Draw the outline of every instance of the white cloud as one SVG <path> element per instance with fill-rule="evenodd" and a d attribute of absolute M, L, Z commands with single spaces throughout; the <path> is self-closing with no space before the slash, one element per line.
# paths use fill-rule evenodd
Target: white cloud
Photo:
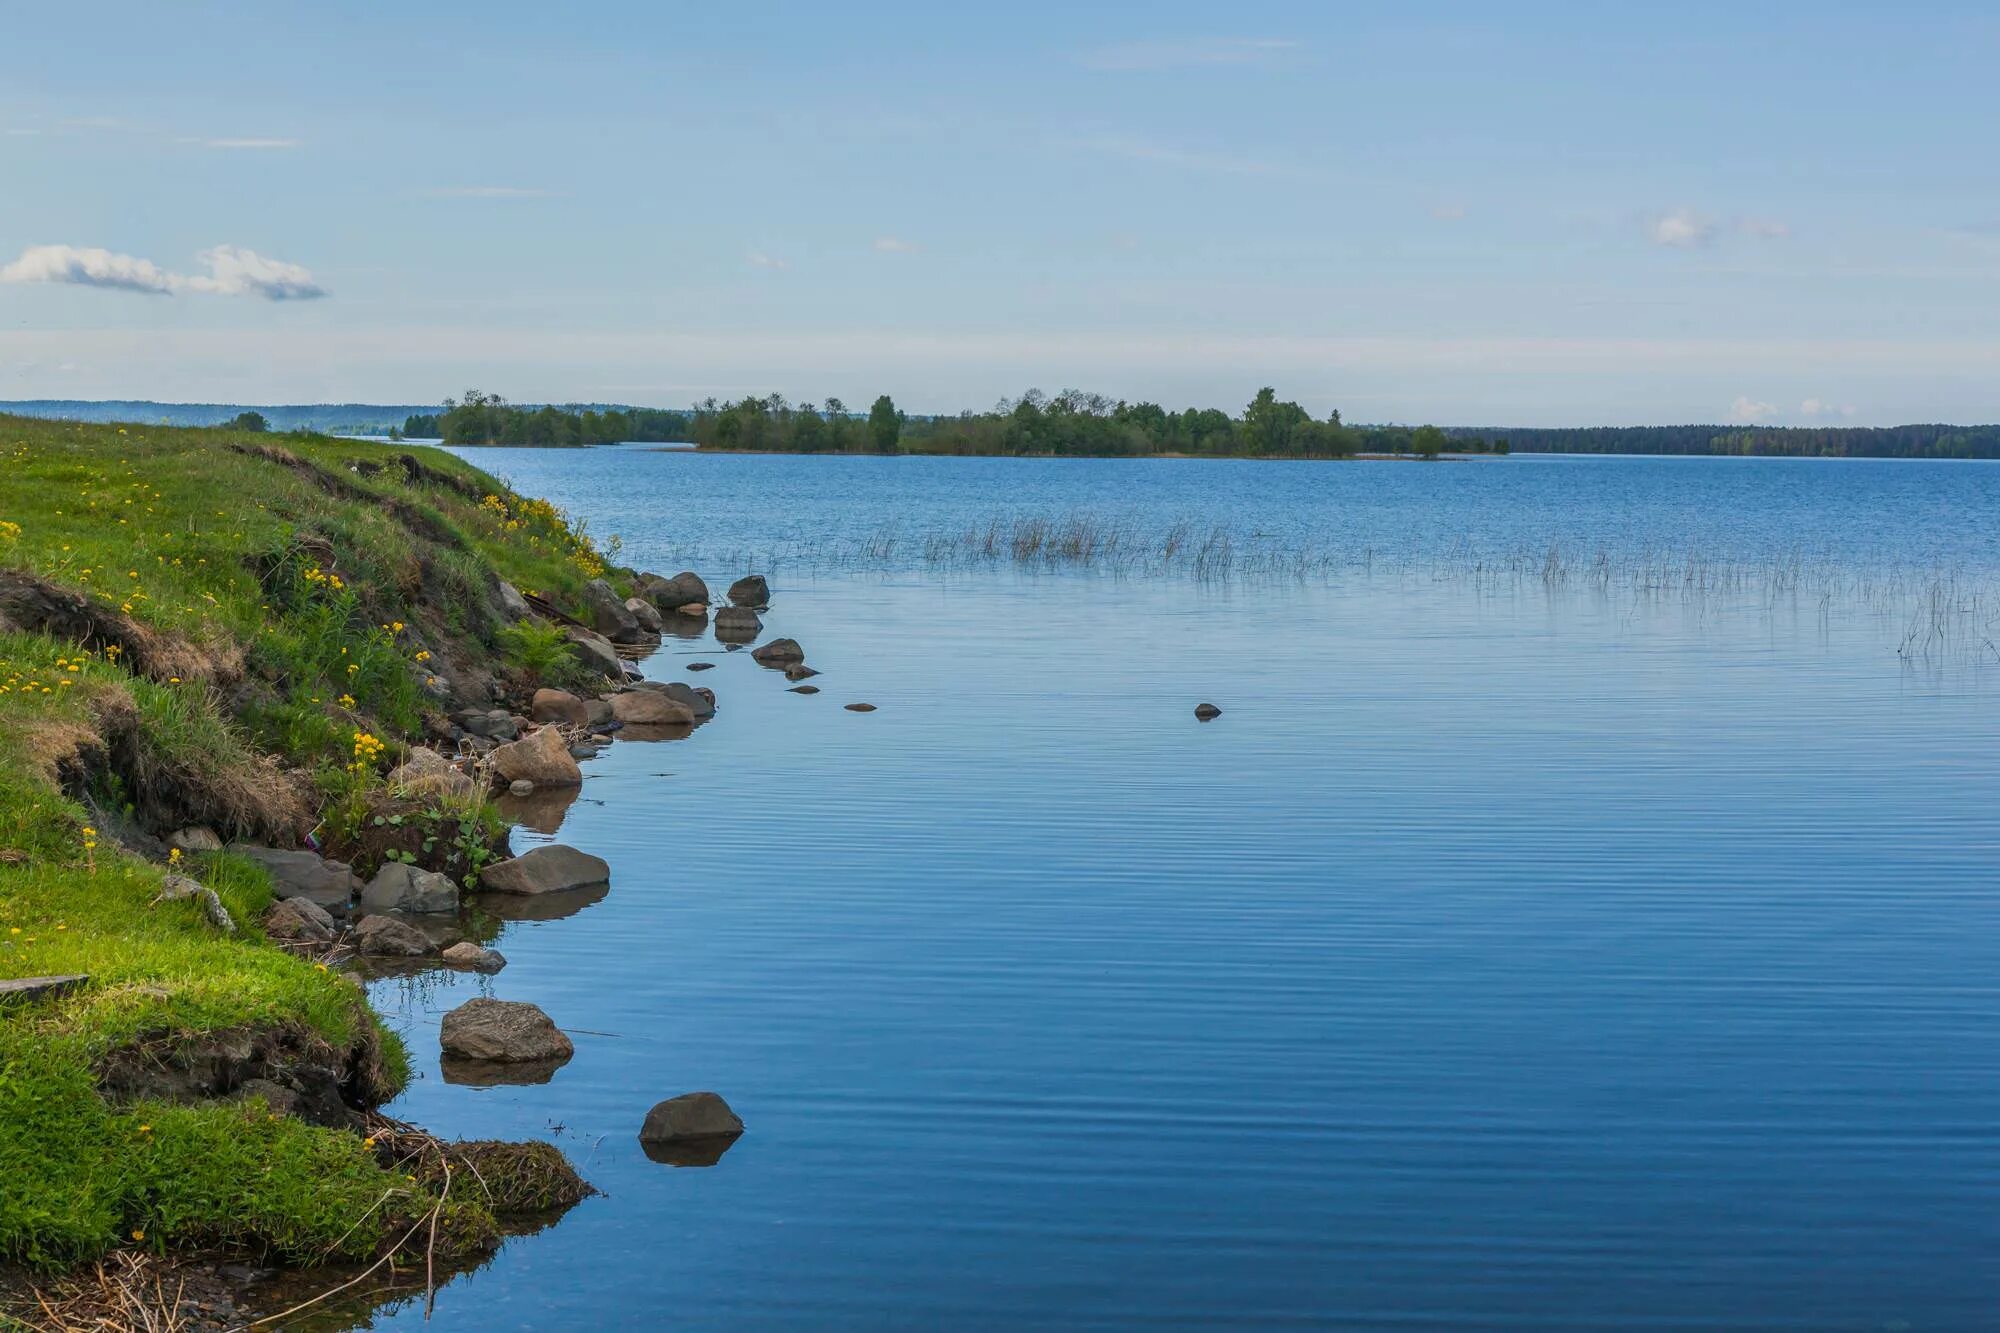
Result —
<path fill-rule="evenodd" d="M 189 276 L 161 269 L 152 261 L 99 248 L 62 245 L 29 246 L 15 261 L 0 267 L 0 282 L 68 284 L 170 296 L 185 292 L 230 296 L 254 295 L 273 300 L 310 299 L 327 295 L 304 267 L 228 245 L 215 246 L 199 255 L 209 273 Z"/>
<path fill-rule="evenodd" d="M 790 268 L 790 262 L 760 251 L 752 250 L 746 254 L 746 262 L 757 268 L 775 271 L 784 271 Z"/>
<path fill-rule="evenodd" d="M 1773 404 L 1753 399 L 1745 395 L 1738 395 L 1731 407 L 1732 419 L 1743 422 L 1755 422 L 1763 420 L 1775 414 L 1778 410 Z"/>
<path fill-rule="evenodd" d="M 921 247 L 915 243 L 896 236 L 881 236 L 874 240 L 872 248 L 878 253 L 903 254 L 916 253 Z"/>
<path fill-rule="evenodd" d="M 1266 63 L 1299 49 L 1301 43 L 1287 38 L 1218 38 L 1142 41 L 1118 44 L 1084 53 L 1077 59 L 1088 68 L 1111 71 L 1161 71 L 1209 66 L 1235 66 Z"/>
<path fill-rule="evenodd" d="M 551 198 L 553 192 L 544 188 L 494 185 L 469 185 L 461 186 L 440 187 L 424 191 L 427 196 L 435 198 L 501 199 Z"/>
<path fill-rule="evenodd" d="M 1799 408 L 1800 415 L 1810 418 L 1833 417 L 1853 417 L 1857 412 L 1857 408 L 1850 404 L 1838 404 L 1812 396 L 1802 401 Z"/>
<path fill-rule="evenodd" d="M 1714 222 L 1689 208 L 1683 207 L 1653 218 L 1649 224 L 1649 234 L 1654 243 L 1663 247 L 1689 249 L 1707 246 L 1712 240 L 1716 230 Z"/>

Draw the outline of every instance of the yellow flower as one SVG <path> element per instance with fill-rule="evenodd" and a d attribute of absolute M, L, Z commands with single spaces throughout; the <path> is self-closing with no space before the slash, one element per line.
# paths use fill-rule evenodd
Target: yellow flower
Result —
<path fill-rule="evenodd" d="M 134 1229 L 131 1233 L 132 1239 L 136 1242 L 143 1242 L 145 1237 L 145 1231 L 142 1229 Z"/>
<path fill-rule="evenodd" d="M 182 852 L 180 848 L 176 847 L 170 849 L 168 859 L 170 866 L 178 865 L 182 857 Z"/>

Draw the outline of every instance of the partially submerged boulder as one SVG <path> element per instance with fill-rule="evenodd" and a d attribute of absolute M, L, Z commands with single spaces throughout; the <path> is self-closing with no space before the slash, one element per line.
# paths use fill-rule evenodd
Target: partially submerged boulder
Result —
<path fill-rule="evenodd" d="M 689 604 L 699 604 L 704 610 L 711 596 L 704 581 L 692 571 L 684 571 L 670 579 L 656 574 L 645 573 L 638 576 L 636 586 L 640 594 L 662 612 L 677 610 Z"/>
<path fill-rule="evenodd" d="M 573 1043 L 540 1008 L 530 1003 L 481 998 L 473 999 L 444 1015 L 439 1032 L 443 1053 L 463 1059 L 507 1063 L 567 1060 L 574 1052 Z"/>
<path fill-rule="evenodd" d="M 498 972 L 506 966 L 506 958 L 498 951 L 470 941 L 461 941 L 444 949 L 441 958 L 445 964 L 455 968 L 489 974 Z"/>
<path fill-rule="evenodd" d="M 371 915 L 363 917 L 347 937 L 347 942 L 356 954 L 371 957 L 424 957 L 437 953 L 436 945 L 421 931 L 408 923 L 387 916 Z"/>
<path fill-rule="evenodd" d="M 751 655 L 754 660 L 767 667 L 780 668 L 805 662 L 805 653 L 797 641 L 789 638 L 779 638 L 770 641 L 752 650 Z"/>
<path fill-rule="evenodd" d="M 659 609 L 642 597 L 627 598 L 624 604 L 645 634 L 658 636 L 662 631 L 663 623 Z"/>
<path fill-rule="evenodd" d="M 399 912 L 411 914 L 439 914 L 456 913 L 459 905 L 458 889 L 452 880 L 442 874 L 397 861 L 386 862 L 361 892 L 360 907 L 365 912 Z"/>
<path fill-rule="evenodd" d="M 690 1143 L 694 1141 L 735 1139 L 744 1132 L 743 1122 L 717 1093 L 700 1091 L 683 1094 L 658 1103 L 646 1114 L 639 1136 L 642 1144 L 655 1145 Z"/>
<path fill-rule="evenodd" d="M 747 644 L 753 642 L 762 631 L 762 623 L 753 608 L 730 606 L 717 611 L 714 618 L 714 632 L 717 640 L 726 643 Z"/>
<path fill-rule="evenodd" d="M 1194 714 L 1197 719 L 1203 721 L 1208 721 L 1220 716 L 1222 711 L 1219 707 L 1211 703 L 1204 702 L 1196 706 Z"/>
<path fill-rule="evenodd" d="M 588 614 L 586 618 L 595 630 L 615 643 L 637 643 L 645 640 L 646 634 L 626 604 L 604 579 L 591 579 L 584 585 L 583 596 Z"/>
<path fill-rule="evenodd" d="M 488 866 L 481 871 L 479 885 L 482 890 L 510 894 L 535 895 L 584 888 L 609 883 L 609 864 L 602 859 L 563 845 L 551 845 L 534 849 L 520 856 Z"/>
<path fill-rule="evenodd" d="M 744 607 L 763 608 L 769 606 L 770 592 L 765 576 L 752 574 L 733 582 L 728 591 L 728 600 L 732 605 Z"/>
<path fill-rule="evenodd" d="M 582 778 L 581 770 L 569 753 L 567 743 L 558 727 L 548 724 L 519 741 L 497 747 L 490 756 L 494 771 L 506 784 L 525 779 L 537 788 L 580 785 Z"/>
<path fill-rule="evenodd" d="M 610 700 L 614 718 L 621 723 L 644 725 L 692 725 L 695 719 L 693 711 L 686 705 L 675 701 L 659 691 L 647 689 L 632 689 L 612 696 Z"/>

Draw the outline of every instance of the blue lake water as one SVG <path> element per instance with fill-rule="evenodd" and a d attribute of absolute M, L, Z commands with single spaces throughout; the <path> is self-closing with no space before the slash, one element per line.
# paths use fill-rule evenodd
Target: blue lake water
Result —
<path fill-rule="evenodd" d="M 1464 465 L 702 457 L 623 449 L 465 453 L 624 539 L 628 564 L 728 578 L 775 565 L 767 633 L 798 638 L 822 674 L 813 697 L 712 641 L 668 640 L 647 673 L 715 688 L 719 715 L 684 741 L 610 746 L 554 835 L 612 862 L 612 890 L 567 918 L 507 925 L 504 973 L 377 983 L 372 993 L 408 1037 L 421 1077 L 392 1111 L 459 1136 L 553 1137 L 605 1193 L 439 1292 L 438 1329 L 1143 1327 L 1979 1329 L 2000 1321 L 2000 611 L 2000 464 L 1528 458 Z M 466 1088 L 438 1075 L 437 1017 L 477 992 L 538 1003 L 575 1036 L 578 1056 L 543 1086 Z M 749 1132 L 712 1168 L 649 1162 L 635 1132 L 652 1102 L 693 1088 L 722 1091 Z M 1026 516 L 1085 515 L 1124 535 L 1124 555 L 1085 566 L 976 555 L 961 534 Z M 1206 580 L 1157 554 L 1174 524 L 1232 532 L 1237 564 Z M 422 1321 L 409 1305 L 376 1314 L 376 1327 Z"/>

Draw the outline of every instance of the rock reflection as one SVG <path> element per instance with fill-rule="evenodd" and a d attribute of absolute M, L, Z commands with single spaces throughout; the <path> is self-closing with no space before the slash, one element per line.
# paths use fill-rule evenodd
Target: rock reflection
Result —
<path fill-rule="evenodd" d="M 701 638 L 708 628 L 708 618 L 705 614 L 698 616 L 672 612 L 662 614 L 662 635 L 689 640 Z"/>
<path fill-rule="evenodd" d="M 673 741 L 687 738 L 698 724 L 664 724 L 628 723 L 616 734 L 619 741 Z"/>
<path fill-rule="evenodd" d="M 581 888 L 536 894 L 493 893 L 481 895 L 478 906 L 483 913 L 503 922 L 531 922 L 560 920 L 574 915 L 604 898 L 610 892 L 608 883 Z"/>
<path fill-rule="evenodd" d="M 451 1085 L 473 1087 L 522 1086 L 547 1084 L 570 1057 L 538 1061 L 503 1062 L 475 1060 L 440 1054 L 440 1068 L 444 1081 Z"/>
<path fill-rule="evenodd" d="M 526 795 L 517 796 L 508 791 L 495 796 L 495 805 L 503 817 L 538 834 L 553 835 L 558 831 L 569 809 L 580 796 L 580 787 L 539 788 Z"/>
<path fill-rule="evenodd" d="M 650 1161 L 676 1167 L 709 1167 L 717 1164 L 741 1136 L 717 1136 L 708 1138 L 681 1140 L 666 1142 L 641 1142 L 642 1149 Z"/>

